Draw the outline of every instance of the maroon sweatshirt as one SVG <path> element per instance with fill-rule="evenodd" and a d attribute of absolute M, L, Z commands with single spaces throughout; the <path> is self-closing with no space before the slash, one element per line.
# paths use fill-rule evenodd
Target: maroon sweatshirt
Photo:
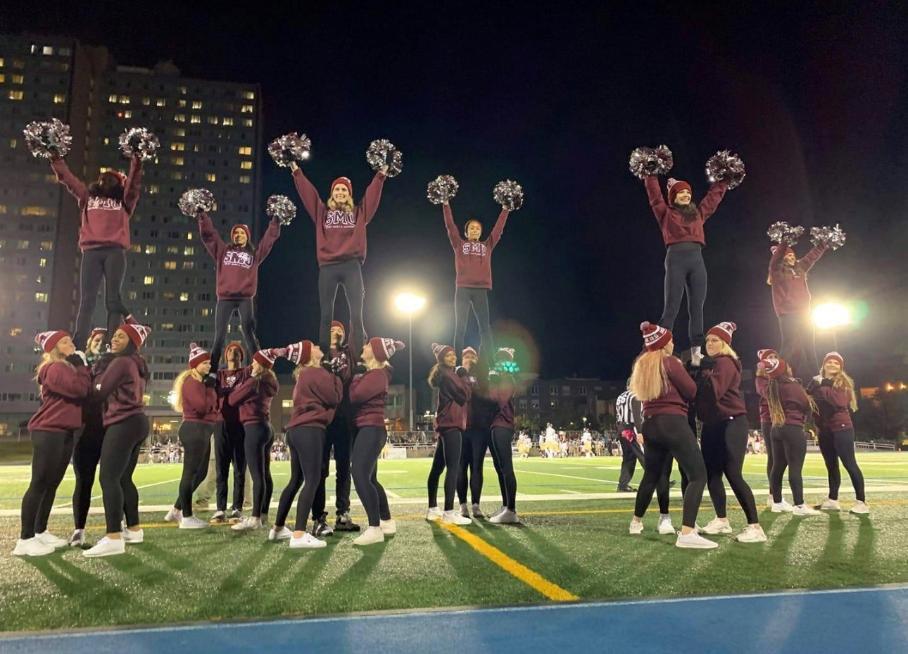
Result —
<path fill-rule="evenodd" d="M 215 228 L 209 216 L 204 212 L 199 214 L 199 230 L 204 246 L 216 263 L 216 290 L 218 299 L 243 299 L 255 297 L 257 290 L 258 269 L 270 252 L 274 244 L 280 235 L 281 227 L 279 221 L 272 220 L 254 252 L 251 252 L 249 246 L 242 248 L 224 242 Z"/>
<path fill-rule="evenodd" d="M 57 361 L 43 366 L 38 375 L 38 382 L 40 386 L 41 406 L 28 422 L 28 430 L 33 431 L 64 432 L 77 430 L 83 425 L 82 414 L 84 401 L 89 394 L 91 387 L 90 371 L 86 366 L 75 367 L 64 361 Z"/>
<path fill-rule="evenodd" d="M 755 376 L 755 388 L 757 393 L 760 398 L 759 407 L 760 423 L 771 423 L 771 415 L 769 409 L 767 397 L 769 379 L 764 376 Z"/>
<path fill-rule="evenodd" d="M 448 204 L 442 206 L 448 237 L 454 251 L 456 275 L 456 287 L 464 287 L 493 289 L 492 280 L 491 261 L 493 251 L 501 237 L 510 211 L 503 208 L 489 237 L 484 241 L 471 241 L 463 238 L 455 225 L 452 212 Z"/>
<path fill-rule="evenodd" d="M 349 389 L 349 395 L 356 428 L 371 426 L 376 427 L 384 427 L 384 421 L 385 399 L 388 393 L 391 374 L 390 366 L 371 370 L 365 373 L 354 376 Z"/>
<path fill-rule="evenodd" d="M 806 418 L 811 412 L 809 400 L 806 392 L 797 380 L 789 378 L 778 379 L 779 395 L 785 416 L 785 425 L 802 426 L 805 424 Z"/>
<path fill-rule="evenodd" d="M 184 380 L 181 391 L 182 409 L 183 422 L 197 422 L 209 424 L 214 424 L 219 418 L 217 393 L 215 389 L 206 386 L 203 382 L 196 380 L 191 374 Z"/>
<path fill-rule="evenodd" d="M 698 390 L 697 399 L 697 415 L 705 423 L 711 423 L 747 414 L 740 386 L 741 378 L 741 363 L 736 359 L 727 355 L 721 355 L 716 358 L 714 368 L 700 372 L 705 382 Z"/>
<path fill-rule="evenodd" d="M 503 428 L 513 430 L 515 426 L 514 419 L 514 413 L 513 399 L 515 392 L 515 388 L 514 381 L 511 375 L 501 374 L 497 374 L 490 377 L 489 395 L 490 399 L 496 404 L 496 410 L 491 423 L 491 428 Z"/>
<path fill-rule="evenodd" d="M 453 370 L 442 366 L 439 370 L 437 382 L 438 386 L 438 405 L 436 413 L 436 431 L 441 432 L 453 429 L 466 430 L 467 408 L 470 397 L 470 387 L 466 379 L 459 377 Z"/>
<path fill-rule="evenodd" d="M 673 356 L 664 356 L 662 360 L 662 365 L 668 378 L 668 382 L 659 398 L 643 402 L 643 418 L 648 418 L 660 415 L 668 415 L 687 416 L 689 403 L 695 399 L 697 387 L 694 381 L 687 372 L 679 359 Z"/>
<path fill-rule="evenodd" d="M 270 421 L 270 410 L 273 397 L 277 394 L 279 386 L 275 375 L 265 373 L 258 378 L 251 375 L 251 366 L 248 366 L 245 380 L 235 386 L 227 398 L 227 402 L 232 405 L 238 407 L 239 419 L 242 424 L 253 423 L 265 423 Z"/>
<path fill-rule="evenodd" d="M 320 367 L 303 367 L 300 371 L 292 393 L 293 409 L 290 420 L 287 424 L 287 429 L 298 426 L 326 428 L 334 420 L 335 413 L 343 398 L 343 383 L 339 377 Z"/>
<path fill-rule="evenodd" d="M 385 179 L 383 174 L 377 173 L 367 188 L 364 196 L 360 203 L 356 205 L 353 212 L 341 210 L 329 210 L 310 181 L 305 176 L 298 167 L 293 173 L 293 180 L 303 205 L 315 224 L 318 266 L 322 266 L 351 259 L 358 259 L 361 263 L 365 261 L 367 250 L 366 228 L 371 221 L 378 207 Z"/>
<path fill-rule="evenodd" d="M 658 178 L 654 176 L 645 176 L 644 181 L 651 208 L 659 224 L 666 247 L 680 242 L 694 242 L 705 246 L 705 239 L 703 227 L 706 220 L 714 213 L 724 196 L 728 187 L 727 182 L 717 182 L 711 185 L 706 195 L 698 205 L 698 212 L 696 217 L 688 221 L 679 210 L 667 204 L 659 184 Z"/>
<path fill-rule="evenodd" d="M 251 369 L 248 367 L 243 367 L 235 370 L 222 369 L 217 372 L 217 382 L 219 406 L 219 416 L 218 420 L 233 424 L 240 424 L 239 411 L 238 407 L 234 406 L 227 401 L 231 391 L 248 377 Z"/>
<path fill-rule="evenodd" d="M 844 388 L 839 389 L 826 385 L 821 385 L 813 389 L 812 394 L 816 403 L 819 413 L 817 424 L 820 430 L 824 432 L 833 432 L 842 431 L 853 428 L 850 412 L 850 395 L 848 390 Z"/>
<path fill-rule="evenodd" d="M 823 243 L 812 248 L 803 258 L 798 260 L 794 266 L 785 265 L 783 261 L 786 251 L 785 247 L 777 247 L 770 260 L 769 267 L 769 278 L 771 285 L 773 306 L 777 316 L 810 311 L 811 296 L 807 283 L 807 274 L 825 252 L 827 248 Z"/>
<path fill-rule="evenodd" d="M 107 427 L 122 421 L 134 415 L 144 413 L 144 401 L 143 397 L 146 384 L 147 366 L 143 358 L 137 354 L 115 356 L 105 370 L 94 380 L 95 389 L 92 395 L 93 399 L 106 400 L 104 415 L 104 426 Z"/>
<path fill-rule="evenodd" d="M 51 166 L 58 180 L 77 201 L 81 214 L 81 222 L 79 238 L 79 246 L 82 251 L 105 247 L 120 247 L 124 249 L 130 249 L 130 218 L 135 210 L 140 194 L 142 174 L 142 165 L 140 160 L 134 157 L 130 161 L 130 169 L 125 182 L 123 203 L 110 198 L 90 197 L 86 184 L 75 176 L 62 158 L 51 160 Z"/>

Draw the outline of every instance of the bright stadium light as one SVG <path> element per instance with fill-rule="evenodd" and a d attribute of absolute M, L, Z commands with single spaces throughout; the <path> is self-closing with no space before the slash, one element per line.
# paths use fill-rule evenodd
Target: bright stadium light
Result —
<path fill-rule="evenodd" d="M 813 320 L 816 327 L 820 329 L 834 329 L 851 324 L 852 320 L 851 312 L 848 306 L 837 303 L 826 303 L 816 306 L 813 312 Z"/>
<path fill-rule="evenodd" d="M 409 383 L 408 396 L 409 430 L 411 433 L 414 429 L 413 386 L 413 369 L 412 358 L 413 354 L 412 333 L 412 328 L 413 316 L 422 310 L 426 304 L 426 297 L 409 292 L 400 292 L 394 298 L 394 302 L 396 309 L 408 317 L 409 329 L 409 333 L 407 345 L 409 366 Z"/>

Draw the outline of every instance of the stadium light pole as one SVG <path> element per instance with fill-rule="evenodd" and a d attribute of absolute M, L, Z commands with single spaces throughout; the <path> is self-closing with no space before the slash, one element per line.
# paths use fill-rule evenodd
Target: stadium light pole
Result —
<path fill-rule="evenodd" d="M 414 432 L 413 380 L 413 371 L 412 358 L 413 354 L 412 337 L 412 326 L 413 316 L 419 312 L 425 307 L 426 301 L 425 297 L 409 292 L 401 292 L 396 295 L 394 299 L 395 308 L 408 317 L 408 341 L 407 345 L 408 353 L 409 380 L 408 397 L 409 431 Z"/>
<path fill-rule="evenodd" d="M 852 321 L 851 309 L 844 304 L 833 302 L 817 305 L 813 312 L 813 318 L 814 324 L 818 329 L 831 331 L 834 349 L 838 350 L 837 337 L 837 329 L 849 325 Z"/>

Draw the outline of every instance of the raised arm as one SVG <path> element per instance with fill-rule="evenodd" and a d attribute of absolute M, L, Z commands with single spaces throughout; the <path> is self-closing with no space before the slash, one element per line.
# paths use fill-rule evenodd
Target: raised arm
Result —
<path fill-rule="evenodd" d="M 280 236 L 281 230 L 281 223 L 276 219 L 272 219 L 269 224 L 267 229 L 257 247 L 256 254 L 256 260 L 260 263 L 268 256 L 274 244 Z"/>
<path fill-rule="evenodd" d="M 77 400 L 86 398 L 90 392 L 91 382 L 89 368 L 82 366 L 74 368 L 60 361 L 49 365 L 43 379 L 42 386 L 49 391 L 67 398 Z"/>
<path fill-rule="evenodd" d="M 51 160 L 51 167 L 57 179 L 77 201 L 80 207 L 88 201 L 88 193 L 86 185 L 72 173 L 68 166 L 63 158 L 56 158 Z"/>
<path fill-rule="evenodd" d="M 463 240 L 460 235 L 454 222 L 453 213 L 448 203 L 442 205 L 446 230 L 451 244 L 455 251 L 459 251 L 462 246 Z"/>
<path fill-rule="evenodd" d="M 141 186 L 143 171 L 142 163 L 140 159 L 134 156 L 130 161 L 130 167 L 125 184 L 124 193 L 124 206 L 130 215 L 134 212 L 141 192 Z"/>
<path fill-rule="evenodd" d="M 821 243 L 812 248 L 803 258 L 799 260 L 798 265 L 804 272 L 808 272 L 813 267 L 826 251 L 827 247 L 825 244 Z"/>
<path fill-rule="evenodd" d="M 706 195 L 699 204 L 699 208 L 701 216 L 704 222 L 714 213 L 722 200 L 728 188 L 728 183 L 724 181 L 720 181 L 712 184 Z"/>
<path fill-rule="evenodd" d="M 491 233 L 488 243 L 490 248 L 494 249 L 501 237 L 508 217 L 510 213 L 508 209 L 503 208 L 499 215 Z"/>
<path fill-rule="evenodd" d="M 361 201 L 361 205 L 364 216 L 365 223 L 369 225 L 377 210 L 379 205 L 384 184 L 386 177 L 383 173 L 377 172 L 372 181 L 367 188 Z"/>
<path fill-rule="evenodd" d="M 299 166 L 294 166 L 292 170 L 292 175 L 295 187 L 304 207 L 311 218 L 316 225 L 320 223 L 327 211 L 326 206 L 319 196 L 317 191 L 314 186 L 303 173 Z"/>
<path fill-rule="evenodd" d="M 769 264 L 768 272 L 770 279 L 778 271 L 786 252 L 787 248 L 785 244 L 777 244 L 772 252 Z"/>
<path fill-rule="evenodd" d="M 215 228 L 208 214 L 204 212 L 199 212 L 198 217 L 198 223 L 200 236 L 204 246 L 212 258 L 216 261 L 227 247 Z"/>

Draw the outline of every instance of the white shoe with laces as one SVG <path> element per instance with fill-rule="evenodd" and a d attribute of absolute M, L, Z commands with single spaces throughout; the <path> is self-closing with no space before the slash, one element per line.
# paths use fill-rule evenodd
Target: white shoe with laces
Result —
<path fill-rule="evenodd" d="M 841 507 L 838 500 L 834 500 L 827 497 L 818 507 L 820 510 L 829 511 L 840 511 Z"/>
<path fill-rule="evenodd" d="M 182 511 L 175 508 L 176 507 L 171 507 L 165 515 L 164 517 L 164 521 L 169 522 L 175 522 L 179 523 L 182 519 Z"/>
<path fill-rule="evenodd" d="M 861 515 L 868 515 L 870 512 L 869 508 L 864 501 L 856 501 L 850 510 L 851 513 Z"/>
<path fill-rule="evenodd" d="M 428 508 L 425 519 L 430 522 L 441 520 L 443 516 L 443 512 L 438 506 Z"/>
<path fill-rule="evenodd" d="M 493 513 L 489 516 L 489 519 L 498 515 L 503 512 L 507 510 L 506 506 L 502 505 Z"/>
<path fill-rule="evenodd" d="M 793 506 L 792 514 L 798 516 L 811 516 L 820 515 L 821 512 L 805 504 Z"/>
<path fill-rule="evenodd" d="M 292 532 L 289 541 L 289 548 L 294 549 L 316 549 L 325 548 L 328 544 L 324 541 L 318 539 L 309 532 L 304 532 L 302 537 L 298 538 L 293 537 Z"/>
<path fill-rule="evenodd" d="M 184 516 L 179 523 L 179 529 L 197 530 L 208 528 L 209 524 L 195 516 Z"/>
<path fill-rule="evenodd" d="M 285 526 L 279 528 L 275 526 L 270 529 L 268 536 L 268 540 L 270 541 L 291 540 L 293 532 L 291 531 Z"/>
<path fill-rule="evenodd" d="M 397 527 L 396 522 L 393 518 L 388 520 L 380 520 L 380 529 L 384 535 L 393 535 L 397 533 Z"/>
<path fill-rule="evenodd" d="M 56 549 L 67 547 L 69 543 L 68 541 L 52 534 L 48 531 L 45 531 L 35 536 L 39 539 L 39 541 Z"/>
<path fill-rule="evenodd" d="M 630 535 L 640 535 L 644 530 L 644 525 L 642 521 L 632 520 L 629 526 L 628 531 Z"/>
<path fill-rule="evenodd" d="M 94 547 L 83 551 L 83 556 L 90 558 L 97 558 L 124 554 L 126 551 L 126 544 L 124 539 L 113 539 L 103 536 Z"/>
<path fill-rule="evenodd" d="M 234 531 L 243 531 L 260 529 L 263 527 L 261 518 L 250 516 L 249 515 L 230 527 Z"/>
<path fill-rule="evenodd" d="M 521 522 L 515 511 L 511 511 L 510 509 L 506 509 L 489 519 L 489 522 L 493 524 L 517 524 Z"/>
<path fill-rule="evenodd" d="M 793 506 L 783 499 L 781 502 L 773 502 L 771 509 L 771 513 L 791 513 L 794 508 Z"/>
<path fill-rule="evenodd" d="M 671 521 L 671 517 L 668 515 L 661 515 L 659 521 L 657 530 L 660 535 L 675 535 L 676 531 Z"/>
<path fill-rule="evenodd" d="M 742 543 L 757 543 L 766 542 L 767 540 L 765 533 L 760 525 L 749 525 L 737 535 L 736 540 Z"/>
<path fill-rule="evenodd" d="M 144 529 L 132 530 L 126 527 L 122 533 L 122 537 L 125 543 L 132 544 L 144 543 Z"/>
<path fill-rule="evenodd" d="M 472 524 L 472 519 L 464 517 L 454 510 L 443 512 L 442 521 L 446 523 L 463 526 Z"/>
<path fill-rule="evenodd" d="M 685 535 L 679 533 L 676 540 L 675 546 L 679 548 L 690 549 L 714 549 L 718 547 L 718 543 L 715 542 L 702 537 L 696 531 L 692 531 Z"/>
<path fill-rule="evenodd" d="M 727 534 L 731 534 L 733 530 L 727 518 L 723 519 L 715 518 L 702 528 L 702 533 L 710 535 Z"/>
<path fill-rule="evenodd" d="M 359 546 L 365 546 L 385 542 L 384 534 L 380 527 L 368 526 L 358 537 L 353 540 L 353 544 Z"/>
<path fill-rule="evenodd" d="M 35 536 L 27 539 L 19 539 L 14 549 L 11 554 L 14 556 L 26 556 L 33 557 L 49 555 L 55 551 L 55 547 L 42 542 Z"/>

